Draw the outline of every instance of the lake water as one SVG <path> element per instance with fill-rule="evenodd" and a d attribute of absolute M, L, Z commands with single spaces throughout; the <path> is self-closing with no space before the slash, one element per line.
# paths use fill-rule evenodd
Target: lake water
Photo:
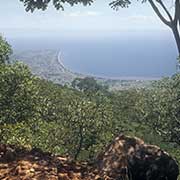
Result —
<path fill-rule="evenodd" d="M 147 35 L 149 34 L 139 35 L 129 34 L 124 36 L 113 37 L 95 38 L 87 38 L 77 39 L 79 38 L 67 39 L 58 37 L 30 38 L 20 38 L 8 39 L 12 45 L 15 50 L 15 52 L 21 50 L 30 50 L 49 49 L 58 50 L 62 52 L 62 60 L 64 65 L 72 71 L 88 74 L 110 77 L 145 77 L 143 78 L 168 76 L 174 74 L 176 70 L 176 61 L 177 53 L 175 44 L 173 38 L 169 35 Z"/>

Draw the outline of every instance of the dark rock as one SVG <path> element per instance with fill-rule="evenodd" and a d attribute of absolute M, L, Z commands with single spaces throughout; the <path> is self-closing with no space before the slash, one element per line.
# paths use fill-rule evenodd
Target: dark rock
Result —
<path fill-rule="evenodd" d="M 10 162 L 14 161 L 16 159 L 16 155 L 15 150 L 10 147 L 6 147 L 6 151 L 4 152 L 2 156 L 1 161 Z"/>
<path fill-rule="evenodd" d="M 178 165 L 176 161 L 167 153 L 156 146 L 150 145 L 145 144 L 143 140 L 123 135 L 121 135 L 115 139 L 105 150 L 105 151 L 100 154 L 97 158 L 97 165 L 100 172 L 101 176 L 108 176 L 114 179 L 118 179 L 143 180 L 177 180 L 179 172 Z"/>
<path fill-rule="evenodd" d="M 48 152 L 44 152 L 39 148 L 34 148 L 29 152 L 34 155 L 42 158 L 47 156 L 51 156 L 52 154 Z"/>

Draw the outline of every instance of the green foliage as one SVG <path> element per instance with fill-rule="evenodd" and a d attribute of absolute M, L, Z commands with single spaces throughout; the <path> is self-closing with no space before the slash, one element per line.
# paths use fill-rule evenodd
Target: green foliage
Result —
<path fill-rule="evenodd" d="M 108 131 L 111 136 L 110 127 L 111 127 L 112 111 L 111 107 L 108 103 L 108 100 L 102 93 L 98 92 L 90 98 L 86 96 L 81 92 L 54 84 L 50 82 L 36 78 L 32 75 L 28 67 L 17 62 L 16 64 L 0 65 L 0 116 L 1 131 L 0 133 L 2 142 L 10 143 L 33 147 L 35 146 L 55 153 L 68 154 L 77 159 L 81 153 L 85 154 L 81 158 L 93 157 L 95 151 L 98 151 L 99 147 L 106 141 L 106 135 Z"/>
<path fill-rule="evenodd" d="M 98 91 L 106 93 L 104 92 L 107 92 L 108 88 L 108 86 L 105 86 L 98 84 L 96 80 L 92 77 L 86 77 L 84 78 L 75 78 L 72 83 L 72 85 L 71 83 L 72 87 L 83 92 L 87 94 L 90 94 L 98 92 Z"/>
<path fill-rule="evenodd" d="M 35 9 L 39 9 L 43 10 L 47 9 L 48 5 L 51 1 L 52 0 L 37 0 L 39 1 L 31 0 L 21 0 L 19 1 L 23 2 L 24 6 L 26 7 L 26 11 L 31 11 L 32 13 Z M 58 11 L 59 9 L 64 10 L 64 5 L 65 3 L 70 5 L 72 6 L 76 4 L 90 5 L 94 0 L 62 0 L 64 1 L 60 0 L 53 0 L 52 2 L 54 6 Z"/>
<path fill-rule="evenodd" d="M 2 142 L 7 143 L 20 145 L 28 147 L 38 147 L 46 151 L 61 154 L 68 155 L 75 159 L 85 160 L 94 158 L 99 151 L 116 135 L 122 132 L 126 134 L 141 137 L 147 142 L 158 145 L 172 154 L 180 161 L 179 150 L 179 118 L 180 75 L 173 76 L 172 78 L 165 79 L 154 84 L 154 86 L 148 89 L 132 89 L 109 93 L 93 79 L 75 80 L 75 85 L 76 89 L 61 86 L 45 80 L 38 79 L 32 75 L 28 67 L 22 64 L 17 63 L 13 64 L 0 64 L 0 137 Z"/>
<path fill-rule="evenodd" d="M 84 151 L 90 158 L 97 150 L 95 146 L 98 144 L 98 145 L 102 144 L 105 140 L 106 134 L 111 134 L 111 130 L 112 124 L 111 126 L 112 113 L 111 106 L 110 106 L 106 103 L 106 99 L 102 97 L 101 103 L 100 103 L 95 100 L 91 100 L 84 98 L 73 98 L 70 103 L 70 104 L 67 105 L 66 110 L 64 115 L 68 120 L 65 121 L 65 127 L 69 129 L 69 136 L 67 140 L 68 144 L 72 145 L 71 149 L 72 154 L 74 154 L 75 159 L 76 159 L 81 151 Z"/>
<path fill-rule="evenodd" d="M 155 84 L 153 88 L 136 90 L 136 89 L 125 90 L 113 93 L 104 93 L 103 88 L 94 89 L 94 86 L 88 86 L 90 89 L 87 88 L 87 81 L 81 81 L 81 87 L 85 87 L 85 91 L 60 86 L 47 81 L 36 78 L 33 76 L 27 66 L 18 63 L 10 65 L 0 65 L 0 101 L 1 107 L 0 111 L 1 129 L 0 134 L 2 142 L 21 145 L 28 147 L 39 147 L 46 151 L 68 155 L 76 159 L 92 159 L 113 137 L 121 132 L 126 134 L 133 135 L 143 138 L 147 142 L 159 145 L 174 155 L 179 159 L 179 153 L 177 150 L 178 144 L 174 139 L 173 143 L 169 143 L 174 135 L 178 135 L 178 117 L 179 101 L 176 100 L 179 96 L 179 84 L 180 80 L 178 75 Z M 169 133 L 158 133 L 163 131 Z M 173 119 L 175 114 L 177 118 Z M 97 83 L 93 81 L 93 85 Z M 165 140 L 168 142 L 163 142 Z"/>
<path fill-rule="evenodd" d="M 10 64 L 7 65 L 3 64 L 0 65 L 0 122 L 1 124 L 6 123 L 13 123 L 31 119 L 35 117 L 36 113 L 36 110 L 38 102 L 36 98 L 36 96 L 38 92 L 38 90 L 35 84 L 35 78 L 31 73 L 27 66 L 24 65 L 19 63 L 17 63 L 12 65 Z"/>
<path fill-rule="evenodd" d="M 139 105 L 139 112 L 141 112 L 141 118 L 145 124 L 147 124 L 157 132 L 165 141 L 175 143 L 179 145 L 180 145 L 180 116 L 179 112 L 180 106 L 180 100 L 179 102 L 180 92 L 179 90 L 180 86 L 180 75 L 176 75 L 171 78 L 167 78 L 155 84 L 153 89 L 147 90 L 144 94 L 142 99 Z"/>
<path fill-rule="evenodd" d="M 118 7 L 127 8 L 131 3 L 131 1 L 127 0 L 115 0 L 111 2 L 110 5 L 113 9 L 117 10 L 120 8 Z M 144 1 L 146 0 L 142 0 Z"/>
<path fill-rule="evenodd" d="M 138 125 L 139 128 L 139 124 L 136 123 L 138 118 L 137 116 L 136 107 L 137 102 L 139 101 L 140 95 L 141 92 L 135 89 L 131 89 L 129 90 L 123 90 L 119 92 L 114 92 L 116 93 L 111 94 L 110 98 L 113 106 L 113 116 L 114 120 L 116 123 L 116 129 L 117 133 L 122 132 L 130 132 L 134 130 L 135 128 L 134 126 Z"/>
<path fill-rule="evenodd" d="M 4 64 L 8 62 L 9 61 L 9 57 L 12 53 L 12 51 L 11 47 L 5 39 L 3 39 L 3 38 L 0 34 L 0 64 L 4 63 L 2 64 Z"/>
<path fill-rule="evenodd" d="M 40 80 L 38 83 L 41 88 L 39 93 L 40 97 L 41 106 L 40 113 L 42 119 L 48 122 L 56 122 L 56 126 L 57 126 L 62 130 L 55 132 L 59 132 L 62 142 L 56 142 L 60 146 L 64 147 L 63 153 L 68 154 L 76 159 L 80 154 L 84 154 L 82 158 L 93 157 L 94 153 L 99 150 L 98 149 L 105 141 L 104 137 L 106 137 L 105 133 L 109 132 L 111 134 L 110 129 L 112 121 L 112 108 L 107 99 L 102 93 L 98 92 L 93 92 L 93 96 L 90 97 L 83 93 L 79 91 L 72 89 L 56 85 L 50 82 Z"/>
<path fill-rule="evenodd" d="M 87 5 L 91 5 L 96 0 L 63 0 L 65 1 L 59 0 L 43 0 L 45 1 L 40 0 L 36 1 L 32 0 L 20 0 L 24 5 L 26 7 L 26 11 L 30 11 L 32 12 L 37 9 L 45 10 L 47 9 L 49 4 L 52 2 L 53 6 L 58 10 L 64 10 L 65 3 L 71 6 L 79 4 Z M 112 8 L 117 10 L 120 7 L 127 7 L 132 3 L 128 0 L 116 0 L 112 1 L 108 1 L 110 2 L 109 4 Z M 143 0 L 144 3 L 145 0 Z"/>
<path fill-rule="evenodd" d="M 7 124 L 1 125 L 1 132 L 0 130 L 1 138 L 1 142 L 10 144 L 14 144 L 18 146 L 23 146 L 28 148 L 37 147 L 42 149 L 45 151 L 47 151 L 60 154 L 65 154 L 66 150 L 66 149 L 63 145 L 63 134 L 62 127 L 58 124 L 55 122 L 48 122 L 41 120 L 33 120 L 26 122 L 27 121 L 19 122 L 18 122 L 14 124 Z"/>

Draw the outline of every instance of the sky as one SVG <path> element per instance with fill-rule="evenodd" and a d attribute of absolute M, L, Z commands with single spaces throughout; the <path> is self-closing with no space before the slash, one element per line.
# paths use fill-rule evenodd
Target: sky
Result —
<path fill-rule="evenodd" d="M 0 32 L 5 36 L 9 38 L 17 37 L 46 36 L 66 36 L 70 37 L 77 36 L 89 36 L 93 35 L 101 36 L 105 34 L 110 36 L 117 33 L 121 34 L 129 32 L 152 32 L 150 33 L 168 31 L 168 29 L 158 18 L 153 11 L 148 3 L 142 3 L 139 1 L 135 2 L 128 8 L 120 9 L 119 11 L 115 11 L 108 6 L 109 0 L 97 0 L 93 5 L 85 7 L 83 5 L 79 5 L 72 7 L 66 6 L 64 12 L 55 10 L 50 4 L 49 8 L 45 11 L 37 11 L 33 13 L 25 12 L 25 9 L 22 3 L 18 0 L 1 0 L 0 13 Z"/>
<path fill-rule="evenodd" d="M 96 0 L 93 5 L 85 7 L 82 5 L 78 5 L 73 7 L 65 6 L 65 11 L 56 11 L 51 4 L 46 11 L 26 12 L 24 7 L 20 0 L 1 0 L 0 13 L 0 32 L 10 43 L 14 49 L 18 50 L 34 48 L 51 48 L 53 47 L 62 49 L 67 47 L 67 52 L 63 53 L 69 55 L 65 58 L 66 62 L 72 65 L 71 70 L 79 59 L 78 68 L 80 64 L 85 66 L 82 67 L 90 67 L 90 64 L 94 64 L 98 67 L 92 67 L 92 70 L 99 68 L 98 63 L 105 59 L 109 62 L 113 59 L 117 59 L 118 61 L 110 64 L 115 64 L 110 68 L 109 63 L 107 66 L 107 70 L 114 72 L 116 66 L 121 67 L 122 72 L 127 71 L 127 73 L 136 71 L 143 74 L 147 70 L 143 68 L 149 66 L 148 72 L 154 75 L 164 74 L 168 75 L 175 72 L 175 63 L 177 54 L 177 50 L 172 33 L 168 27 L 162 23 L 150 6 L 149 2 L 143 3 L 137 0 L 134 0 L 132 4 L 129 8 L 122 8 L 116 11 L 110 8 L 108 4 L 112 0 Z M 84 49 L 86 53 L 82 56 L 82 49 Z M 74 46 L 74 42 L 76 43 L 81 42 L 81 44 Z M 101 47 L 96 43 L 102 42 Z M 92 61 L 92 57 L 95 63 L 87 63 Z M 92 44 L 88 41 L 92 39 Z M 121 72 L 118 67 L 117 72 Z M 121 56 L 122 61 L 118 60 Z M 130 65 L 132 65 L 132 69 L 130 70 Z M 124 63 L 127 65 L 125 68 Z"/>

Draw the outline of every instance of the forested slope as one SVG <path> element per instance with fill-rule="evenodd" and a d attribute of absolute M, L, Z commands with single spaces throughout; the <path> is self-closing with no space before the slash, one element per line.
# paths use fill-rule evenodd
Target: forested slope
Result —
<path fill-rule="evenodd" d="M 71 87 L 62 86 L 46 80 L 41 79 L 34 75 L 27 66 L 21 63 L 8 63 L 9 54 L 11 53 L 10 48 L 4 40 L 1 40 L 0 62 L 0 144 L 10 144 L 25 147 L 29 149 L 36 148 L 40 148 L 44 151 L 67 156 L 75 160 L 80 160 L 93 161 L 98 153 L 116 136 L 121 133 L 140 137 L 149 143 L 158 145 L 169 153 L 180 162 L 180 115 L 179 111 L 180 107 L 179 99 L 180 95 L 180 76 L 178 73 L 172 77 L 164 79 L 153 84 L 151 88 L 143 88 L 124 90 L 113 92 L 108 91 L 108 87 L 98 84 L 96 80 L 92 78 L 78 79 L 73 80 Z"/>

